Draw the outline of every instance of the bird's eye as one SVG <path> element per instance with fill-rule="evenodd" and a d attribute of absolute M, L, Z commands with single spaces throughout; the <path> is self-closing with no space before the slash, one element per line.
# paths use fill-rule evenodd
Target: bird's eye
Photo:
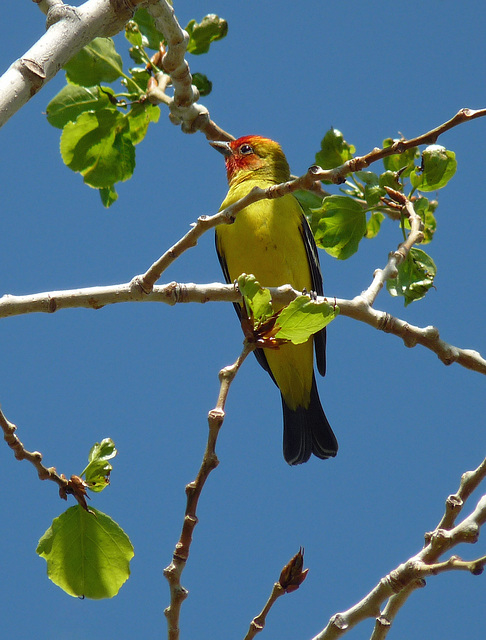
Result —
<path fill-rule="evenodd" d="M 248 155 L 253 153 L 254 152 L 252 147 L 248 144 L 243 144 L 240 148 L 240 153 L 243 155 Z"/>

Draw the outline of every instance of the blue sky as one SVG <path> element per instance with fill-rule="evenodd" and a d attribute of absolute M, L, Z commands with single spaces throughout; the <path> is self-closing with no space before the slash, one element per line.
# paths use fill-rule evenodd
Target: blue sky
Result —
<path fill-rule="evenodd" d="M 400 340 L 343 317 L 328 332 L 328 375 L 318 382 L 321 399 L 341 446 L 337 459 L 288 468 L 281 454 L 281 406 L 277 390 L 251 357 L 233 384 L 218 445 L 219 468 L 211 475 L 200 503 L 199 522 L 182 584 L 191 591 L 181 614 L 182 637 L 243 637 L 253 616 L 261 610 L 283 565 L 303 545 L 310 573 L 302 589 L 280 600 L 267 619 L 266 637 L 310 638 L 325 626 L 330 616 L 360 600 L 384 575 L 421 549 L 424 533 L 433 529 L 442 516 L 446 496 L 456 491 L 462 473 L 479 465 L 486 451 L 484 378 L 457 365 L 446 367 L 424 348 L 406 349 Z M 110 435 L 119 449 L 110 488 L 92 502 L 126 529 L 135 547 L 131 577 L 114 600 L 99 602 L 70 598 L 45 577 L 45 562 L 34 554 L 38 539 L 64 507 L 53 484 L 39 482 L 29 464 L 16 462 L 7 446 L 1 451 L 0 532 L 3 553 L 0 610 L 6 637 L 75 640 L 164 636 L 168 588 L 162 575 L 179 535 L 185 503 L 184 487 L 196 474 L 205 445 L 207 412 L 216 404 L 218 370 L 238 357 L 242 335 L 230 304 L 169 306 L 144 303 L 3 319 L 0 328 L 0 404 L 27 448 L 43 452 L 45 463 L 68 475 L 82 471 L 92 443 Z M 462 107 L 485 107 L 485 17 L 482 3 L 424 2 L 371 2 L 232 3 L 212 1 L 174 3 L 181 25 L 213 11 L 229 21 L 229 35 L 206 55 L 188 59 L 192 70 L 208 74 L 214 90 L 204 101 L 216 123 L 237 136 L 258 132 L 281 142 L 294 173 L 301 174 L 312 164 L 325 130 L 335 125 L 362 155 L 390 136 L 421 134 L 450 118 Z M 119 187 L 119 200 L 109 211 L 102 208 L 98 195 L 61 163 L 58 131 L 49 126 L 42 112 L 64 83 L 61 73 L 2 128 L 0 152 L 2 204 L 0 270 L 1 293 L 19 294 L 125 282 L 142 272 L 202 214 L 215 213 L 227 190 L 223 163 L 201 134 L 185 135 L 163 115 L 137 150 L 135 177 Z M 424 300 L 407 307 L 382 291 L 375 306 L 420 326 L 436 325 L 447 342 L 486 353 L 484 283 L 486 226 L 483 201 L 485 120 L 476 120 L 449 132 L 439 141 L 457 153 L 458 171 L 451 183 L 439 194 L 438 231 L 429 249 L 439 269 L 434 288 Z M 480 637 L 486 578 L 457 572 L 430 578 L 397 616 L 390 639 Z M 400 241 L 399 229 L 386 222 L 377 239 L 361 242 L 360 252 L 344 263 L 321 253 L 325 291 L 329 296 L 352 297 L 360 293 Z M 6 4 L 0 52 L 1 72 L 43 34 L 44 18 L 34 3 Z M 222 280 L 210 233 L 163 274 L 163 281 L 210 282 Z M 484 539 L 456 551 L 466 559 L 485 555 Z M 347 634 L 350 639 L 369 636 L 372 620 Z M 479 496 L 472 495 L 467 514 Z"/>

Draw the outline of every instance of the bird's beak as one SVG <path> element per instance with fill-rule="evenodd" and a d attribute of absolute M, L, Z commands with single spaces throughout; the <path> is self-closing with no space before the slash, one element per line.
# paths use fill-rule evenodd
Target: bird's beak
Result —
<path fill-rule="evenodd" d="M 232 155 L 232 151 L 229 142 L 219 141 L 210 141 L 209 144 L 215 149 L 221 153 L 227 158 L 231 156 Z"/>

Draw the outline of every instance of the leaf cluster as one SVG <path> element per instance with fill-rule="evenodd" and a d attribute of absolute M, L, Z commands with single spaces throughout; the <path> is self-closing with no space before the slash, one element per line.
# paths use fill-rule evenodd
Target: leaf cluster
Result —
<path fill-rule="evenodd" d="M 135 146 L 144 139 L 150 123 L 157 122 L 160 116 L 160 108 L 147 100 L 147 87 L 152 74 L 158 71 L 162 56 L 164 43 L 163 35 L 157 30 L 153 19 L 145 9 L 140 9 L 126 26 L 125 37 L 129 45 L 128 53 L 135 65 L 124 71 L 122 59 L 111 38 L 96 38 L 69 61 L 64 67 L 67 83 L 48 105 L 46 110 L 49 123 L 62 130 L 60 146 L 63 161 L 70 169 L 81 174 L 86 184 L 99 191 L 103 205 L 108 207 L 117 200 L 116 183 L 128 180 L 132 175 L 135 168 Z M 200 23 L 192 19 L 186 27 L 189 34 L 188 52 L 197 55 L 208 52 L 211 43 L 224 37 L 227 32 L 227 23 L 213 13 L 204 17 Z M 193 73 L 193 81 L 200 95 L 207 95 L 212 89 L 211 81 L 202 73 Z M 148 54 L 150 49 L 157 51 L 155 55 Z M 119 90 L 113 87 L 113 83 L 119 83 Z"/>
<path fill-rule="evenodd" d="M 347 259 L 356 253 L 362 238 L 372 239 L 377 236 L 385 219 L 398 222 L 404 235 L 410 227 L 409 220 L 404 215 L 401 207 L 388 197 L 386 187 L 404 194 L 412 203 L 416 212 L 422 219 L 424 236 L 422 244 L 431 242 L 437 226 L 435 214 L 438 203 L 436 199 L 430 199 L 423 194 L 437 191 L 445 186 L 456 171 L 457 163 L 453 152 L 440 145 L 435 144 L 426 147 L 422 152 L 416 146 L 401 153 L 386 156 L 383 160 L 383 171 L 379 173 L 370 171 L 357 171 L 348 178 L 341 189 L 341 194 L 328 195 L 323 198 L 314 193 L 298 191 L 296 195 L 306 213 L 318 246 L 337 259 Z M 436 271 L 434 261 L 421 249 L 412 248 L 409 257 L 400 265 L 398 277 L 389 283 L 388 290 L 393 295 L 403 296 L 406 304 L 423 297 L 432 286 Z M 321 148 L 315 155 L 316 163 L 324 169 L 330 169 L 340 166 L 355 156 L 355 146 L 346 142 L 342 133 L 332 127 L 321 140 Z M 397 141 L 388 137 L 383 143 L 385 150 Z"/>
<path fill-rule="evenodd" d="M 319 303 L 309 295 L 302 295 L 296 298 L 287 305 L 280 308 L 275 311 L 270 292 L 267 288 L 263 288 L 253 275 L 242 274 L 238 279 L 238 287 L 243 297 L 244 310 L 243 319 L 243 327 L 247 340 L 255 342 L 258 348 L 277 348 L 282 344 L 289 342 L 296 344 L 304 343 L 313 335 L 329 324 L 339 314 L 339 309 L 325 301 Z"/>
<path fill-rule="evenodd" d="M 72 596 L 97 599 L 114 597 L 130 574 L 129 563 L 134 554 L 133 547 L 127 535 L 115 521 L 100 511 L 87 507 L 83 500 L 85 507 L 81 504 L 71 507 L 55 519 L 39 541 L 36 552 L 46 560 L 48 577 L 59 587 Z M 109 461 L 115 457 L 117 453 L 114 443 L 110 438 L 106 438 L 99 443 L 95 443 L 88 454 L 88 464 L 80 475 L 85 477 L 84 483 L 79 476 L 72 476 L 83 486 L 82 491 L 86 496 L 85 488 L 98 493 L 108 486 L 112 466 Z"/>

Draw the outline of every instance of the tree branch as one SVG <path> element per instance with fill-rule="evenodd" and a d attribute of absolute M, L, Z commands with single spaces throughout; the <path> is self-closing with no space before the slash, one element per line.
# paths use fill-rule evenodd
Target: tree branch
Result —
<path fill-rule="evenodd" d="M 61 498 L 67 500 L 67 495 L 73 495 L 78 502 L 86 511 L 90 511 L 87 505 L 86 498 L 86 485 L 80 477 L 74 475 L 68 480 L 63 474 L 59 475 L 54 467 L 45 467 L 42 463 L 43 455 L 37 451 L 31 452 L 26 449 L 16 434 L 17 427 L 6 418 L 0 408 L 0 427 L 4 434 L 4 439 L 9 446 L 14 451 L 14 455 L 17 460 L 28 460 L 36 469 L 40 480 L 50 480 L 59 485 L 59 494 Z"/>
<path fill-rule="evenodd" d="M 173 99 L 165 94 L 166 84 L 162 74 L 155 75 L 157 86 L 148 89 L 147 94 L 148 100 L 154 104 L 164 103 L 168 105 L 170 110 L 169 118 L 173 124 L 180 125 L 183 133 L 193 133 L 200 130 L 205 134 L 208 140 L 233 140 L 234 138 L 215 124 L 210 118 L 208 109 L 198 102 L 200 95 L 198 89 L 193 85 L 189 65 L 185 59 L 189 36 L 185 30 L 181 28 L 175 15 L 173 7 L 165 0 L 161 0 L 156 4 L 149 6 L 148 10 L 154 19 L 157 28 L 164 36 L 166 43 L 167 49 L 162 59 L 162 66 L 165 73 L 169 76 L 174 89 Z"/>
<path fill-rule="evenodd" d="M 0 78 L 0 127 L 25 104 L 82 48 L 96 37 L 114 35 L 122 29 L 137 7 L 147 0 L 89 0 L 79 7 L 73 7 L 59 2 L 47 4 L 47 31 L 20 59 L 16 60 Z"/>
<path fill-rule="evenodd" d="M 477 541 L 482 524 L 486 521 L 486 494 L 479 501 L 473 512 L 452 530 L 446 531 L 440 528 L 440 523 L 433 533 L 427 534 L 428 542 L 420 552 L 399 566 L 382 579 L 361 601 L 346 611 L 332 616 L 328 624 L 313 640 L 333 640 L 340 637 L 364 619 L 372 617 L 376 618 L 376 624 L 370 640 L 383 640 L 387 635 L 396 614 L 411 593 L 418 588 L 425 586 L 425 577 L 452 570 L 468 570 L 474 575 L 480 575 L 486 563 L 486 556 L 470 561 L 463 561 L 455 555 L 443 562 L 438 562 L 439 557 L 461 542 L 472 543 Z M 468 491 L 473 486 L 478 486 L 486 475 L 486 458 L 475 471 L 464 474 L 460 489 L 466 487 L 463 495 L 469 495 Z M 384 600 L 388 601 L 383 611 L 379 610 Z"/>
<path fill-rule="evenodd" d="M 181 575 L 185 567 L 189 554 L 193 532 L 198 520 L 196 514 L 198 502 L 203 488 L 210 473 L 219 463 L 215 450 L 219 431 L 223 423 L 225 415 L 224 409 L 230 386 L 239 369 L 248 355 L 254 349 L 254 345 L 245 341 L 243 351 L 233 365 L 224 368 L 219 372 L 220 389 L 216 406 L 208 414 L 209 433 L 206 448 L 200 468 L 195 480 L 186 486 L 186 492 L 187 500 L 184 521 L 180 537 L 176 545 L 171 564 L 164 571 L 164 575 L 169 582 L 170 590 L 170 604 L 165 610 L 168 627 L 168 640 L 178 640 L 180 635 L 179 624 L 180 612 L 182 603 L 188 595 L 188 591 L 181 585 Z"/>
<path fill-rule="evenodd" d="M 23 444 L 15 433 L 17 429 L 16 425 L 8 421 L 0 408 L 0 426 L 4 434 L 4 439 L 13 451 L 17 460 L 27 460 L 36 468 L 38 475 L 41 480 L 51 480 L 58 484 L 60 488 L 65 489 L 68 484 L 68 480 L 58 475 L 54 467 L 47 468 L 42 463 L 42 454 L 37 451 L 31 452 L 25 449 Z"/>
<path fill-rule="evenodd" d="M 249 629 L 244 640 L 252 640 L 258 633 L 262 631 L 266 623 L 266 618 L 270 610 L 280 596 L 297 590 L 305 579 L 309 569 L 303 569 L 304 555 L 304 551 L 301 547 L 299 550 L 283 568 L 280 574 L 279 579 L 273 586 L 270 596 L 261 612 L 251 621 Z"/>
<path fill-rule="evenodd" d="M 342 184 L 348 174 L 367 168 L 371 164 L 388 156 L 402 153 L 407 150 L 414 147 L 425 144 L 432 144 L 436 142 L 439 136 L 454 127 L 474 119 L 486 116 L 486 108 L 475 110 L 467 108 L 462 108 L 459 112 L 448 121 L 429 131 L 416 137 L 407 140 L 403 139 L 397 141 L 388 147 L 380 148 L 376 148 L 364 156 L 356 156 L 340 166 L 330 170 L 324 170 L 316 166 L 309 168 L 310 175 L 304 179 L 301 188 L 308 188 L 315 178 L 329 181 L 335 184 Z"/>
<path fill-rule="evenodd" d="M 128 283 L 71 290 L 46 292 L 21 296 L 16 296 L 7 294 L 0 298 L 0 318 L 33 313 L 52 313 L 62 309 L 79 308 L 86 308 L 98 310 L 107 305 L 129 302 L 161 302 L 171 305 L 183 303 L 230 302 L 241 302 L 241 296 L 234 286 L 216 283 L 202 284 L 172 282 L 164 285 L 155 286 L 150 294 L 144 294 L 135 279 Z M 486 360 L 475 350 L 462 348 L 449 344 L 440 338 L 439 330 L 433 326 L 419 327 L 370 306 L 359 296 L 351 300 L 329 296 L 316 298 L 317 302 L 326 300 L 339 307 L 341 315 L 363 322 L 375 328 L 400 337 L 406 346 L 411 348 L 419 344 L 435 353 L 444 364 L 449 365 L 455 362 L 466 368 L 486 375 Z M 269 289 L 274 300 L 287 304 L 301 294 L 288 285 Z"/>
<path fill-rule="evenodd" d="M 260 632 L 264 629 L 268 613 L 279 597 L 286 593 L 278 581 L 273 586 L 270 596 L 261 612 L 251 621 L 249 629 L 243 640 L 252 640 Z"/>

